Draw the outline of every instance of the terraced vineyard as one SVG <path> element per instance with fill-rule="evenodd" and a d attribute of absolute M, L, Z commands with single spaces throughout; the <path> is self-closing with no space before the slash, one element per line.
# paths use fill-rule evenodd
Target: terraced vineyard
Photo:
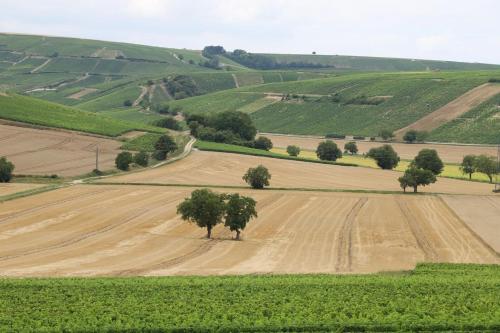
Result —
<path fill-rule="evenodd" d="M 276 83 L 243 88 L 172 102 L 171 105 L 180 106 L 187 112 L 195 113 L 199 112 L 210 113 L 237 109 L 250 112 L 259 130 L 266 132 L 323 135 L 330 133 L 353 135 L 375 136 L 383 129 L 396 130 L 409 125 L 440 108 L 476 87 L 488 82 L 491 78 L 496 76 L 499 72 L 449 72 L 447 73 L 378 74 L 353 74 L 329 78 L 286 83 Z M 486 143 L 497 143 L 499 139 L 494 136 L 497 121 L 494 117 L 496 102 L 496 97 L 489 101 L 489 96 L 479 101 L 486 102 L 486 114 L 480 117 L 474 116 L 478 111 L 470 111 L 463 116 L 469 119 L 460 131 L 452 131 L 465 121 L 461 118 L 452 124 L 445 124 L 431 133 L 431 138 L 447 141 Z M 460 132 L 466 134 L 467 138 L 462 139 Z"/>

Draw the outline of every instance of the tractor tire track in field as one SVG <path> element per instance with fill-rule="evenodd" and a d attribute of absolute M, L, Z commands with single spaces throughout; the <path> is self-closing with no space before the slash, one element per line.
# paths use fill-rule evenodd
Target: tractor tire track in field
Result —
<path fill-rule="evenodd" d="M 70 137 L 68 137 L 63 139 L 63 140 L 53 144 L 40 148 L 31 150 L 27 150 L 17 153 L 11 154 L 9 155 L 10 157 L 17 156 L 39 152 L 48 150 L 53 149 L 58 149 L 74 141 L 74 138 Z"/>
<path fill-rule="evenodd" d="M 347 215 L 343 223 L 340 228 L 338 235 L 338 244 L 336 250 L 336 258 L 335 270 L 338 272 L 347 272 L 351 271 L 352 261 L 352 236 L 353 226 L 359 213 L 368 200 L 368 198 L 360 198 L 354 205 Z"/>
<path fill-rule="evenodd" d="M 432 245 L 431 241 L 427 238 L 426 233 L 422 228 L 419 222 L 414 216 L 408 206 L 408 202 L 404 201 L 399 198 L 396 198 L 396 202 L 404 217 L 409 226 L 411 232 L 415 239 L 418 246 L 424 255 L 424 260 L 427 262 L 436 262 L 438 258 L 438 254 L 437 253 Z"/>
<path fill-rule="evenodd" d="M 13 218 L 16 218 L 24 215 L 42 210 L 46 208 L 66 203 L 83 198 L 106 192 L 106 189 L 102 190 L 93 191 L 85 194 L 80 194 L 72 196 L 62 200 L 56 201 L 35 207 L 27 209 L 8 215 L 4 217 L 0 218 L 0 224 L 5 222 Z"/>
<path fill-rule="evenodd" d="M 18 254 L 12 255 L 0 256 L 0 261 L 4 261 L 21 257 L 27 256 L 33 254 L 37 254 L 48 251 L 58 249 L 69 246 L 87 239 L 104 233 L 114 229 L 120 226 L 126 225 L 131 222 L 138 217 L 147 213 L 150 210 L 146 208 L 120 222 L 108 225 L 96 230 L 83 234 L 79 235 L 76 237 L 57 244 L 42 248 L 38 248 L 34 249 Z"/>

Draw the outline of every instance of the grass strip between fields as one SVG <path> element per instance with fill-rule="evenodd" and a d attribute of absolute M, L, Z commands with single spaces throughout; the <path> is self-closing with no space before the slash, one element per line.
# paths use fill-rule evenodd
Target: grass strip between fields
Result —
<path fill-rule="evenodd" d="M 104 182 L 85 182 L 86 185 L 101 185 L 132 186 L 146 186 L 169 187 L 205 188 L 224 189 L 237 189 L 244 190 L 267 191 L 293 191 L 316 192 L 346 193 L 389 194 L 419 195 L 436 195 L 445 194 L 447 193 L 433 192 L 419 192 L 415 193 L 412 191 L 407 191 L 407 192 L 386 190 L 354 189 L 313 188 L 273 187 L 261 189 L 253 189 L 247 186 L 218 185 L 210 184 L 179 184 L 165 183 L 123 182 Z"/>
<path fill-rule="evenodd" d="M 463 332 L 498 332 L 500 328 L 500 304 L 497 299 L 500 292 L 500 265 L 432 264 L 419 264 L 413 271 L 359 275 L 329 275 L 325 274 L 217 276 L 89 278 L 29 278 L 25 279 L 7 278 L 0 279 L 0 331 L 116 331 L 237 332 L 270 332 L 283 331 L 318 332 L 322 331 L 351 332 L 367 331 L 374 332 L 430 331 Z"/>
<path fill-rule="evenodd" d="M 227 153 L 231 153 L 255 156 L 267 157 L 288 160 L 316 163 L 333 165 L 344 166 L 349 166 L 356 167 L 356 164 L 327 161 L 317 160 L 319 159 L 307 158 L 295 157 L 264 150 L 235 145 L 197 140 L 195 144 L 195 148 L 204 151 L 210 151 Z"/>
<path fill-rule="evenodd" d="M 12 200 L 26 197 L 58 189 L 68 185 L 60 184 L 52 184 L 47 186 L 31 189 L 24 191 L 18 192 L 3 196 L 0 196 L 0 203 L 1 203 Z"/>

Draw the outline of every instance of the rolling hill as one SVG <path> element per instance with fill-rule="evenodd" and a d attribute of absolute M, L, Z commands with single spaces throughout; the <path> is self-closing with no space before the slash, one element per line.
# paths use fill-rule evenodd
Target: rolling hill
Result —
<path fill-rule="evenodd" d="M 320 79 L 296 82 L 267 84 L 219 92 L 212 94 L 171 102 L 171 106 L 181 106 L 185 112 L 217 112 L 234 109 L 249 112 L 257 125 L 258 129 L 264 132 L 323 135 L 330 133 L 351 135 L 376 136 L 381 129 L 397 130 L 413 123 L 437 110 L 477 87 L 484 84 L 500 75 L 499 71 L 474 71 L 472 72 L 406 73 L 372 73 L 352 74 Z M 498 95 L 490 94 L 479 100 L 481 105 L 473 105 L 479 109 L 467 110 L 463 116 L 468 119 L 451 119 L 452 123 L 447 123 L 431 132 L 431 138 L 442 141 L 485 143 L 500 143 L 500 120 L 498 116 Z M 494 87 L 500 92 L 499 83 L 489 83 Z"/>

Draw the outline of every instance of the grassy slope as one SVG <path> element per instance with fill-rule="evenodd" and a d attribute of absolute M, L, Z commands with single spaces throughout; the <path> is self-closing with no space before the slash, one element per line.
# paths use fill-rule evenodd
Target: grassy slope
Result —
<path fill-rule="evenodd" d="M 491 78 L 499 75 L 498 71 L 480 71 L 475 72 L 408 73 L 364 74 L 353 74 L 314 80 L 267 84 L 237 89 L 174 102 L 188 112 L 216 112 L 241 108 L 245 110 L 245 106 L 263 97 L 262 93 L 330 95 L 329 94 L 339 93 L 343 101 L 334 103 L 326 97 L 307 97 L 306 100 L 279 101 L 256 110 L 249 108 L 253 111 L 252 116 L 259 130 L 267 132 L 322 135 L 332 133 L 374 136 L 382 129 L 396 130 L 413 122 L 453 100 L 474 87 L 486 82 Z M 370 97 L 381 96 L 388 96 L 386 101 L 378 105 L 345 104 L 345 101 L 363 95 Z M 487 142 L 491 140 L 487 133 L 479 130 L 475 139 L 479 142 Z M 484 128 L 483 124 L 479 124 L 478 128 Z"/>
<path fill-rule="evenodd" d="M 89 112 L 82 111 L 77 109 L 29 97 L 17 95 L 12 95 L 8 96 L 0 96 L 0 118 L 33 124 L 74 130 L 110 136 L 117 136 L 125 132 L 132 130 L 141 130 L 153 132 L 161 132 L 164 130 L 159 128 L 131 122 L 124 121 L 102 116 Z"/>
<path fill-rule="evenodd" d="M 498 69 L 498 65 L 494 65 L 475 63 L 470 63 L 443 61 L 412 59 L 391 58 L 371 57 L 358 57 L 342 55 L 314 55 L 310 54 L 306 55 L 294 54 L 268 54 L 266 55 L 273 58 L 277 61 L 282 63 L 299 62 L 305 62 L 333 66 L 338 69 L 368 71 L 421 71 L 438 69 L 443 70 L 470 70 L 493 69 Z"/>
<path fill-rule="evenodd" d="M 500 266 L 427 264 L 419 265 L 413 272 L 357 276 L 323 275 L 176 277 L 129 278 L 15 279 L 0 279 L 0 296 L 3 301 L 0 305 L 0 330 L 5 331 L 95 331 L 99 330 L 120 331 L 160 330 L 233 332 L 240 331 L 458 331 L 498 331 L 500 327 L 498 295 L 500 291 Z"/>

